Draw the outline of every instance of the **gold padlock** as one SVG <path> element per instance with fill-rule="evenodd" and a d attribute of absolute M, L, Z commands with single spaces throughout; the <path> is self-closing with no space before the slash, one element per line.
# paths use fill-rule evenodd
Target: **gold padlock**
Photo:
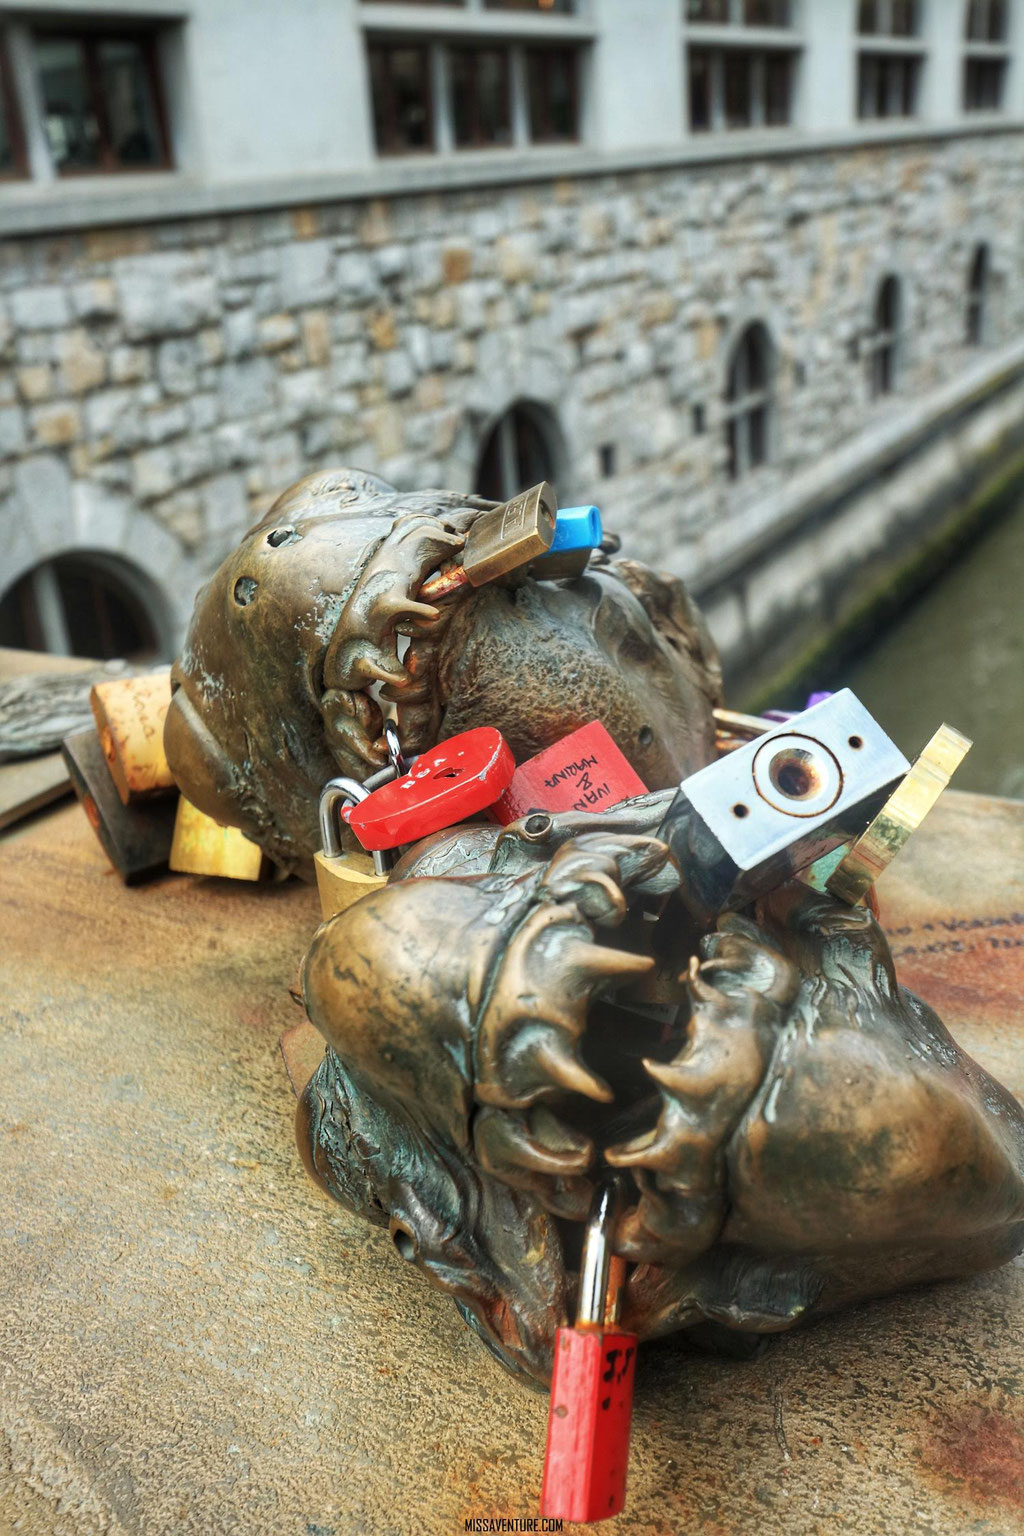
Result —
<path fill-rule="evenodd" d="M 163 748 L 163 729 L 171 697 L 170 675 L 166 672 L 99 683 L 92 688 L 90 701 L 105 759 L 123 804 L 128 805 L 132 800 L 172 792 L 175 787 Z"/>
<path fill-rule="evenodd" d="M 340 778 L 328 781 L 321 794 L 319 807 L 322 850 L 313 855 L 323 921 L 346 909 L 363 896 L 387 883 L 387 856 L 376 852 L 372 857 L 361 850 L 346 852 L 342 846 L 338 824 L 338 813 L 343 804 L 350 801 L 357 802 L 365 798 L 369 791 L 355 780 Z"/>
<path fill-rule="evenodd" d="M 245 836 L 238 828 L 220 825 L 181 796 L 178 805 L 169 862 L 170 869 L 179 872 L 252 881 L 259 880 L 263 871 L 264 857 L 261 848 Z"/>
<path fill-rule="evenodd" d="M 423 584 L 417 595 L 427 603 L 449 595 L 466 585 L 478 587 L 502 578 L 508 579 L 517 575 L 524 581 L 530 564 L 549 550 L 555 537 L 557 502 L 553 488 L 545 481 L 509 501 L 483 513 L 476 519 L 466 539 L 461 564 L 448 564 Z"/>

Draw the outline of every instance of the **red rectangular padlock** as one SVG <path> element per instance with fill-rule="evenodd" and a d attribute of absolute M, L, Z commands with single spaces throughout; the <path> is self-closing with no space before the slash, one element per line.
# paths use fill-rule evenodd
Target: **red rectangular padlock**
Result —
<path fill-rule="evenodd" d="M 637 1337 L 615 1326 L 625 1263 L 611 1254 L 610 1244 L 617 1208 L 617 1185 L 610 1183 L 599 1186 L 588 1223 L 581 1272 L 576 1326 L 557 1330 L 541 1506 L 541 1516 L 582 1523 L 595 1522 L 619 1514 L 625 1503 Z"/>
<path fill-rule="evenodd" d="M 517 767 L 510 784 L 489 813 L 505 826 L 532 811 L 604 811 L 626 799 L 647 793 L 647 788 L 603 725 L 593 720 Z"/>

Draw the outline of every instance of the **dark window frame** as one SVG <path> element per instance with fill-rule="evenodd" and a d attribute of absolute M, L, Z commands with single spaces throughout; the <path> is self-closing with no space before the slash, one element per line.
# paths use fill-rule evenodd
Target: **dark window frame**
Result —
<path fill-rule="evenodd" d="M 12 152 L 12 166 L 6 169 L 0 168 L 0 181 L 24 180 L 29 174 L 27 145 L 18 97 L 15 89 L 14 72 L 10 60 L 5 37 L 0 32 L 0 111 L 3 115 L 4 125 L 10 140 Z"/>
<path fill-rule="evenodd" d="M 963 60 L 963 81 L 962 106 L 965 114 L 980 112 L 1000 112 L 1005 110 L 1005 91 L 1009 60 L 1007 56 L 975 55 L 968 53 Z"/>
<path fill-rule="evenodd" d="M 498 501 L 509 500 L 527 485 L 546 480 L 556 486 L 563 467 L 563 458 L 561 430 L 554 412 L 542 402 L 525 396 L 516 398 L 490 424 L 478 447 L 474 483 L 478 494 Z"/>
<path fill-rule="evenodd" d="M 366 53 L 376 153 L 381 156 L 397 156 L 431 154 L 437 152 L 437 117 L 433 76 L 432 41 L 426 37 L 404 37 L 387 34 L 371 35 L 366 38 Z M 411 146 L 399 141 L 397 130 L 398 117 L 392 75 L 388 77 L 389 93 L 379 106 L 389 109 L 382 114 L 388 118 L 389 131 L 385 141 L 378 132 L 378 99 L 374 81 L 373 61 L 375 53 L 383 57 L 391 53 L 410 50 L 421 53 L 423 62 L 424 103 L 426 114 L 427 142 L 420 146 Z"/>
<path fill-rule="evenodd" d="M 904 306 L 902 280 L 894 273 L 886 273 L 877 286 L 872 314 L 872 329 L 867 339 L 869 396 L 873 400 L 895 393 L 899 385 Z"/>
<path fill-rule="evenodd" d="M 766 46 L 758 43 L 745 44 L 738 35 L 736 45 L 693 41 L 688 44 L 686 62 L 689 132 L 696 134 L 711 132 L 743 132 L 760 129 L 788 128 L 793 126 L 800 52 L 799 46 Z M 734 65 L 743 60 L 747 66 L 748 120 L 733 122 L 729 118 L 729 95 L 730 63 Z M 783 64 L 785 73 L 785 114 L 780 118 L 769 111 L 772 95 L 768 87 L 771 70 Z M 695 65 L 703 72 L 706 114 L 701 110 L 699 121 L 694 91 Z"/>
<path fill-rule="evenodd" d="M 483 0 L 483 10 L 519 14 L 535 14 L 564 17 L 574 15 L 576 10 L 576 0 L 541 0 Z"/>
<path fill-rule="evenodd" d="M 728 454 L 728 475 L 731 481 L 740 481 L 771 462 L 773 457 L 776 357 L 774 344 L 767 326 L 762 320 L 752 320 L 746 324 L 734 342 L 728 361 L 724 401 L 725 429 Z"/>
<path fill-rule="evenodd" d="M 793 31 L 794 25 L 792 0 L 688 0 L 685 17 L 686 27 L 731 27 L 764 31 Z M 779 13 L 766 19 L 750 14 L 762 7 Z"/>
<path fill-rule="evenodd" d="M 33 27 L 33 45 L 42 40 L 73 42 L 81 47 L 84 60 L 84 74 L 100 137 L 100 158 L 96 166 L 53 167 L 60 180 L 101 175 L 134 175 L 161 174 L 175 169 L 162 75 L 157 55 L 159 39 L 157 29 L 91 23 L 71 13 L 59 18 L 60 24 Z M 159 159 L 150 163 L 121 163 L 113 153 L 98 52 L 102 43 L 133 43 L 140 47 L 152 102 Z"/>
<path fill-rule="evenodd" d="M 455 42 L 447 46 L 448 76 L 447 81 L 453 145 L 457 152 L 476 149 L 511 148 L 514 140 L 512 85 L 513 61 L 512 50 L 500 40 L 483 39 Z M 470 56 L 485 53 L 494 53 L 502 60 L 504 75 L 501 96 L 502 113 L 507 130 L 507 142 L 485 138 L 481 130 L 481 86 L 479 74 L 475 72 L 471 75 L 472 87 L 470 92 L 472 133 L 469 139 L 460 141 L 456 130 L 454 62 L 459 55 Z"/>
<path fill-rule="evenodd" d="M 856 104 L 858 121 L 907 120 L 917 117 L 924 57 L 923 51 L 876 52 L 869 49 L 860 49 L 857 55 Z M 865 110 L 865 97 L 870 94 L 874 96 L 876 105 L 884 98 L 879 110 Z M 875 85 L 870 93 L 867 88 L 873 75 Z"/>
<path fill-rule="evenodd" d="M 578 45 L 551 43 L 537 44 L 531 41 L 523 50 L 524 79 L 530 144 L 579 144 L 582 140 L 580 68 L 582 51 Z M 548 76 L 552 59 L 556 57 L 568 59 L 571 66 L 570 81 L 571 112 L 574 131 L 568 136 L 550 132 L 550 91 L 545 92 L 545 118 L 548 131 L 536 131 L 533 116 L 531 84 L 531 67 L 536 62 L 542 62 Z"/>
<path fill-rule="evenodd" d="M 991 246 L 983 240 L 974 247 L 968 272 L 966 330 L 966 344 L 971 347 L 982 347 L 987 343 L 990 318 L 990 305 L 992 272 L 991 267 Z"/>
<path fill-rule="evenodd" d="M 859 37 L 873 38 L 878 37 L 905 40 L 919 39 L 921 35 L 921 6 L 918 0 L 859 0 L 856 31 Z"/>
<path fill-rule="evenodd" d="M 968 42 L 996 45 L 1007 44 L 1009 35 L 1008 7 L 1005 0 L 967 0 L 964 13 L 964 38 Z"/>

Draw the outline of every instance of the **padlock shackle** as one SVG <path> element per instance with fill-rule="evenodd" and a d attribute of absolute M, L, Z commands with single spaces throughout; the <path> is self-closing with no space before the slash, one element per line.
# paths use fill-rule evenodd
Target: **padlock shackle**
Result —
<path fill-rule="evenodd" d="M 367 798 L 370 791 L 357 781 L 348 777 L 340 777 L 328 781 L 321 792 L 319 803 L 319 822 L 322 852 L 328 857 L 339 857 L 343 852 L 339 825 L 338 812 L 347 803 L 359 803 Z"/>
<path fill-rule="evenodd" d="M 394 765 L 390 764 L 365 785 L 349 777 L 341 777 L 328 781 L 321 792 L 319 803 L 319 823 L 323 855 L 329 858 L 340 857 L 344 851 L 341 839 L 338 812 L 348 803 L 360 803 L 368 797 L 377 779 L 386 782 L 395 777 Z M 377 874 L 387 874 L 394 864 L 390 854 L 375 850 L 372 854 L 373 867 Z"/>
<path fill-rule="evenodd" d="M 581 1264 L 577 1309 L 576 1327 L 603 1327 L 607 1321 L 607 1296 L 613 1259 L 612 1242 L 616 1222 L 623 1203 L 623 1186 L 620 1178 L 610 1177 L 597 1184 L 586 1225 Z"/>

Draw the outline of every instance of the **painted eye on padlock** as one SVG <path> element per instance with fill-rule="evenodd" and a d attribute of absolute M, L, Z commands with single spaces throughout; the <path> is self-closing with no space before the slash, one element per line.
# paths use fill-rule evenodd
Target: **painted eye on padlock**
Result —
<path fill-rule="evenodd" d="M 240 607 L 248 606 L 254 599 L 258 589 L 258 583 L 253 577 L 243 576 L 236 581 L 233 591 L 234 601 Z"/>

